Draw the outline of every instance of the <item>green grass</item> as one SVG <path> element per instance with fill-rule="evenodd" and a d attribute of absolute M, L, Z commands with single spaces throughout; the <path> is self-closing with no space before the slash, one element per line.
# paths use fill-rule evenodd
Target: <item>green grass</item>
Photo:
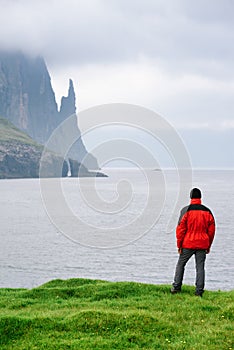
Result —
<path fill-rule="evenodd" d="M 10 122 L 7 119 L 0 117 L 0 142 L 5 142 L 18 141 L 18 142 L 27 144 L 32 145 L 36 147 L 41 147 L 29 136 L 28 135 L 17 128 Z"/>
<path fill-rule="evenodd" d="M 194 296 L 194 288 L 185 285 L 181 294 L 173 295 L 169 294 L 170 286 L 162 285 L 152 285 L 129 282 L 110 282 L 82 279 L 72 279 L 68 280 L 55 280 L 31 290 L 23 289 L 0 289 L 0 349 L 31 349 L 104 349 L 108 350 L 117 349 L 192 349 L 196 350 L 218 349 L 233 349 L 233 306 L 234 292 L 206 291 L 202 299 Z"/>

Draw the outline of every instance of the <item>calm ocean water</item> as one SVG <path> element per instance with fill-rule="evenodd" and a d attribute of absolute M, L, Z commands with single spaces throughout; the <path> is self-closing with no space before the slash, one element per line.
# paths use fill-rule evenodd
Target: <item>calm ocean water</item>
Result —
<path fill-rule="evenodd" d="M 87 232 L 84 228 L 77 237 L 78 242 L 74 242 L 63 234 L 51 223 L 42 201 L 39 180 L 35 179 L 11 180 L 0 180 L 0 287 L 23 288 L 31 288 L 42 284 L 52 279 L 83 278 L 103 279 L 113 281 L 136 281 L 157 284 L 171 284 L 173 279 L 174 271 L 178 256 L 175 241 L 175 232 L 167 232 L 166 227 L 177 193 L 176 177 L 174 173 L 168 171 L 168 178 L 166 186 L 166 199 L 163 203 L 162 209 L 151 206 L 144 215 L 144 206 L 147 201 L 147 180 L 141 176 L 137 170 L 112 170 L 107 171 L 109 178 L 101 178 L 96 180 L 96 189 L 99 194 L 97 198 L 106 201 L 109 211 L 109 215 L 91 207 L 87 201 L 93 193 L 93 179 L 81 179 L 83 191 L 89 195 L 86 199 L 77 189 L 78 179 L 67 178 L 62 180 L 64 195 L 69 206 L 75 215 L 79 215 L 87 227 Z M 234 209 L 234 171 L 222 170 L 196 170 L 193 175 L 193 186 L 200 187 L 203 193 L 203 203 L 211 208 L 216 219 L 217 229 L 215 238 L 211 251 L 206 260 L 206 289 L 213 290 L 229 290 L 234 289 L 234 271 L 233 267 L 234 257 L 233 239 L 234 233 L 233 227 Z M 108 228 L 119 227 L 121 232 L 126 234 L 126 240 L 122 247 L 113 247 L 109 249 L 100 249 L 98 237 L 90 237 L 89 225 L 104 231 L 108 243 L 113 239 L 108 236 Z M 119 178 L 123 178 L 132 183 L 132 189 L 133 193 L 128 201 L 129 187 L 122 191 L 124 207 L 120 210 L 111 210 L 113 203 L 119 199 L 116 185 Z M 193 258 L 188 264 L 185 274 L 184 283 L 193 285 L 195 277 Z M 147 224 L 154 215 L 159 216 L 156 223 L 146 234 L 142 235 Z M 139 225 L 139 232 L 134 232 L 135 228 L 131 224 L 137 216 L 142 215 Z M 124 231 L 124 224 L 130 222 L 129 229 Z M 189 195 L 183 205 L 189 204 Z M 155 172 L 156 177 L 161 178 L 161 174 Z M 113 245 L 118 245 L 118 238 Z M 66 220 L 65 216 L 59 220 Z M 55 204 L 58 199 L 54 198 Z M 97 243 L 95 247 L 95 238 Z"/>

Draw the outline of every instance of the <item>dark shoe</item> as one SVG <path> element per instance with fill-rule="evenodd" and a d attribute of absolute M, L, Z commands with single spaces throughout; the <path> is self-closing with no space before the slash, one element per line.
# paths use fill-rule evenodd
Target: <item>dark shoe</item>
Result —
<path fill-rule="evenodd" d="M 200 297 L 202 297 L 202 293 L 195 292 L 195 296 Z"/>
<path fill-rule="evenodd" d="M 181 292 L 181 289 L 176 289 L 173 287 L 170 291 L 171 294 L 176 294 Z"/>

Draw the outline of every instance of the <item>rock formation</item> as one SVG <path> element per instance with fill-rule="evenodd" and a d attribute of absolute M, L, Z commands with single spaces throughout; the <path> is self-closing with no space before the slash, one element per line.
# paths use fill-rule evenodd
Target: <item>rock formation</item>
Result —
<path fill-rule="evenodd" d="M 108 177 L 104 173 L 96 171 L 90 171 L 82 164 L 77 161 L 73 160 L 69 158 L 69 163 L 70 167 L 71 177 Z"/>
<path fill-rule="evenodd" d="M 0 116 L 4 117 L 11 121 L 14 125 L 32 137 L 33 139 L 41 144 L 45 144 L 48 139 L 57 126 L 68 117 L 76 112 L 76 99 L 72 79 L 69 83 L 68 97 L 62 97 L 60 110 L 58 112 L 58 107 L 55 99 L 55 95 L 51 83 L 51 79 L 44 61 L 42 57 L 33 58 L 27 57 L 21 53 L 12 53 L 0 52 Z M 88 153 L 83 143 L 80 137 L 67 155 L 81 163 L 84 157 L 86 158 L 85 166 L 91 169 L 97 169 L 98 165 L 96 160 L 92 155 Z M 77 125 L 78 135 L 80 132 Z"/>
<path fill-rule="evenodd" d="M 63 96 L 61 100 L 61 105 L 59 114 L 61 120 L 64 120 L 69 116 L 76 113 L 76 99 L 74 89 L 73 82 L 70 78 L 69 83 L 69 85 L 68 96 L 66 97 Z"/>

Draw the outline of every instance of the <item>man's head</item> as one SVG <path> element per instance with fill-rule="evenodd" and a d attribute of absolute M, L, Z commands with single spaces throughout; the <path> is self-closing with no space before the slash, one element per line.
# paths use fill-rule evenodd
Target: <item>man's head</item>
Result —
<path fill-rule="evenodd" d="M 200 199 L 202 197 L 201 192 L 198 188 L 193 188 L 190 193 L 190 198 L 193 199 Z"/>

